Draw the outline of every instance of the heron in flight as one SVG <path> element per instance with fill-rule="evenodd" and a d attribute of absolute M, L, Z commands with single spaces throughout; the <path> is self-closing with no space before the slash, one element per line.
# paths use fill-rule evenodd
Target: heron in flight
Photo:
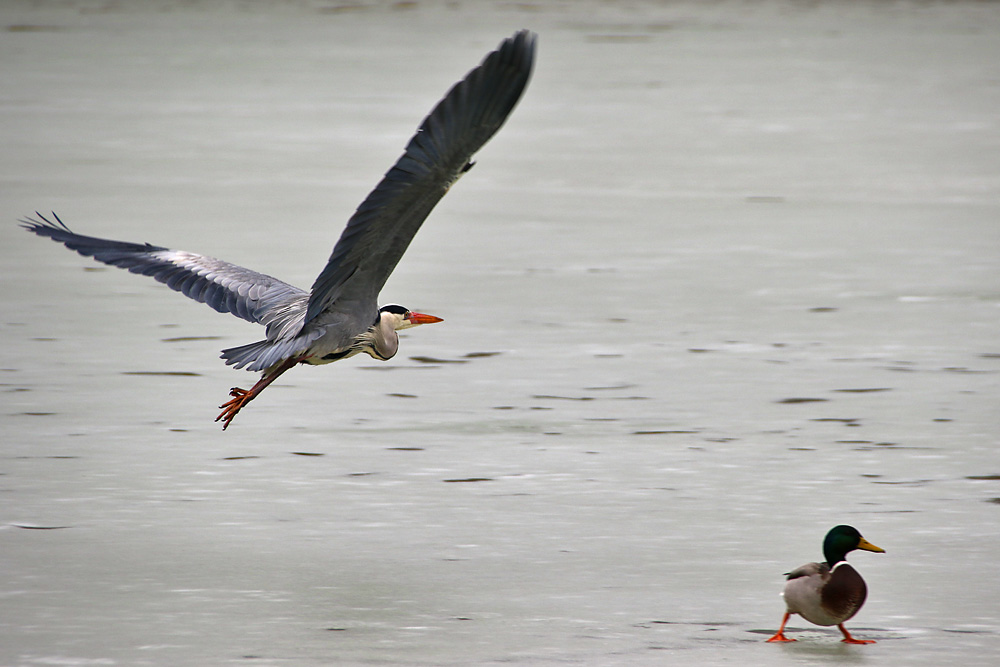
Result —
<path fill-rule="evenodd" d="M 217 419 L 226 430 L 236 415 L 284 372 L 299 364 L 321 365 L 363 353 L 379 360 L 388 360 L 397 353 L 399 330 L 443 320 L 396 305 L 378 306 L 378 294 L 428 214 L 454 183 L 474 165 L 470 158 L 499 130 L 525 90 L 533 67 L 536 36 L 525 29 L 505 40 L 460 82 L 454 85 L 424 120 L 399 159 L 357 209 L 338 240 L 327 263 L 308 292 L 272 277 L 208 256 L 151 245 L 96 238 L 73 233 L 53 212 L 51 220 L 41 215 L 20 221 L 24 228 L 98 261 L 151 277 L 197 301 L 267 328 L 263 340 L 221 351 L 227 365 L 263 373 L 249 391 L 234 386 Z"/>

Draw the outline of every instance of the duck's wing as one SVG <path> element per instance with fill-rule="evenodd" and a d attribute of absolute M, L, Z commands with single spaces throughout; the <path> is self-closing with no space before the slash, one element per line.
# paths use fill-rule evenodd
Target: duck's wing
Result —
<path fill-rule="evenodd" d="M 790 580 L 818 575 L 822 577 L 827 575 L 830 571 L 829 566 L 825 563 L 819 563 L 813 562 L 802 565 L 785 574 L 787 580 Z"/>
<path fill-rule="evenodd" d="M 219 312 L 232 314 L 248 321 L 267 325 L 287 319 L 290 311 L 303 311 L 307 292 L 270 276 L 210 257 L 148 244 L 125 242 L 75 234 L 53 213 L 54 221 L 36 213 L 37 217 L 21 220 L 22 227 L 40 236 L 51 238 L 84 256 L 91 257 L 100 262 L 151 277 L 190 298 L 208 305 Z"/>
<path fill-rule="evenodd" d="M 520 31 L 505 41 L 463 80 L 454 86 L 425 119 L 399 159 L 352 216 L 334 249 L 327 264 L 312 286 L 305 320 L 306 324 L 326 309 L 335 309 L 359 318 L 374 312 L 379 292 L 429 213 L 456 180 L 471 167 L 470 159 L 500 128 L 524 91 L 530 77 L 535 53 L 535 35 L 528 31 Z"/>

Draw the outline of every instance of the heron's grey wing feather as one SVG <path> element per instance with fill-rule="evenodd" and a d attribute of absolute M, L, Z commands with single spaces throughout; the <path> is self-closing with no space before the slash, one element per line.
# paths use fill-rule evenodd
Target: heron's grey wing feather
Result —
<path fill-rule="evenodd" d="M 335 247 L 326 266 L 313 284 L 305 319 L 307 323 L 327 308 L 343 310 L 374 309 L 379 292 L 426 217 L 456 179 L 471 166 L 469 160 L 499 129 L 520 98 L 530 77 L 535 51 L 535 35 L 528 31 L 521 31 L 505 41 L 461 81 L 452 88 L 425 119 L 399 159 L 353 215 Z"/>
<path fill-rule="evenodd" d="M 98 261 L 143 275 L 150 276 L 189 297 L 210 306 L 218 312 L 230 313 L 248 321 L 268 325 L 279 319 L 300 319 L 307 293 L 272 277 L 210 257 L 147 244 L 124 242 L 79 235 L 69 230 L 56 215 L 54 223 L 38 213 L 39 220 L 29 218 L 21 221 L 23 227 L 39 236 L 48 237 L 85 256 L 92 257 Z M 299 307 L 298 318 L 290 317 L 297 303 Z"/>

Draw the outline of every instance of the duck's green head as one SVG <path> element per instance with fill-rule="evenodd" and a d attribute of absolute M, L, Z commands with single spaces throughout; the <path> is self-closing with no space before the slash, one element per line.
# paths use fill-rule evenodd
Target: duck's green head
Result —
<path fill-rule="evenodd" d="M 825 538 L 823 547 L 824 555 L 828 564 L 832 567 L 839 562 L 845 560 L 846 554 L 857 549 L 884 554 L 885 550 L 867 541 L 854 526 L 838 525 L 829 531 Z"/>

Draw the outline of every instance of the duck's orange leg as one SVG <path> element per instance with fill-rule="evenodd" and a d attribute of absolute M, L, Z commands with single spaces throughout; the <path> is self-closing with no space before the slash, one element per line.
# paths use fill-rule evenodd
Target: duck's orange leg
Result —
<path fill-rule="evenodd" d="M 856 644 L 869 644 L 876 643 L 875 640 L 862 640 L 854 638 L 848 631 L 843 624 L 839 624 L 838 627 L 844 635 L 843 643 Z"/>
<path fill-rule="evenodd" d="M 778 630 L 775 635 L 766 640 L 768 642 L 793 642 L 798 640 L 786 637 L 783 631 L 790 617 L 791 613 L 786 612 L 783 617 L 782 621 Z"/>
<path fill-rule="evenodd" d="M 214 421 L 223 421 L 223 430 L 226 430 L 232 421 L 241 409 L 258 395 L 279 376 L 305 359 L 305 356 L 286 359 L 271 372 L 263 376 L 250 390 L 234 387 L 230 391 L 231 399 L 219 407 L 223 410 Z"/>

